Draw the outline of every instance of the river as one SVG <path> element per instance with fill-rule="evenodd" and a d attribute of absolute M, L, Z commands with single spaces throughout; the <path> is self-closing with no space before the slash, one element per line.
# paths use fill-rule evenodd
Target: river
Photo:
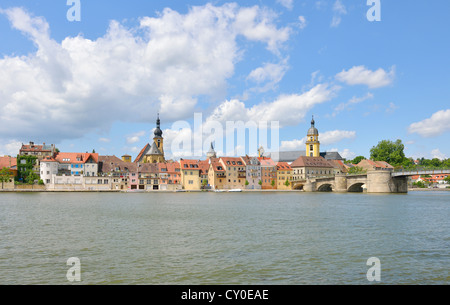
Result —
<path fill-rule="evenodd" d="M 79 258 L 82 284 L 260 284 L 264 285 L 335 284 L 369 284 L 366 274 L 370 267 L 366 263 L 371 256 L 380 259 L 380 284 L 449 284 L 450 244 L 450 192 L 412 192 L 406 194 L 316 193 L 287 192 L 194 193 L 0 193 L 0 284 L 70 284 L 66 275 L 69 268 L 67 260 L 73 257 Z"/>

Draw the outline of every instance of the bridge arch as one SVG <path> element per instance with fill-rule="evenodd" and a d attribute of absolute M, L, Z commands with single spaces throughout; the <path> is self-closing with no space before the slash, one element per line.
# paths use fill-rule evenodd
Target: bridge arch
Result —
<path fill-rule="evenodd" d="M 324 183 L 319 186 L 318 186 L 317 190 L 320 192 L 332 192 L 333 190 L 333 185 L 330 183 Z"/>
<path fill-rule="evenodd" d="M 354 183 L 348 187 L 347 191 L 350 192 L 363 192 L 363 190 L 362 186 L 366 184 L 362 182 L 357 182 L 355 183 Z"/>
<path fill-rule="evenodd" d="M 293 189 L 296 190 L 303 190 L 304 188 L 304 184 L 302 183 L 297 183 L 293 185 Z"/>

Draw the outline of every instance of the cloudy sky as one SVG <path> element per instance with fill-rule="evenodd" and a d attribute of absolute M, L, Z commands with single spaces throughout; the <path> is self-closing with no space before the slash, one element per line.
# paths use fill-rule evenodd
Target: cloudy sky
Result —
<path fill-rule="evenodd" d="M 202 127 L 213 121 L 224 125 L 226 121 L 279 122 L 279 145 L 282 150 L 303 150 L 305 137 L 313 114 L 319 131 L 322 151 L 339 151 L 344 157 L 369 156 L 370 148 L 385 139 L 404 141 L 407 156 L 449 158 L 450 154 L 450 43 L 448 37 L 450 4 L 448 0 L 421 1 L 381 0 L 380 21 L 369 22 L 367 0 L 326 0 L 216 1 L 140 1 L 80 0 L 80 10 L 63 0 L 0 0 L 0 154 L 16 154 L 22 142 L 53 143 L 62 151 L 93 151 L 110 155 L 136 154 L 153 136 L 157 112 L 161 117 L 167 155 L 178 155 L 170 150 L 175 142 L 200 135 L 205 149 L 209 148 L 207 132 L 196 132 L 193 115 L 201 115 Z M 257 147 L 246 147 L 244 151 L 253 152 Z M 234 146 L 251 146 L 237 141 Z M 69 17 L 79 17 L 80 22 Z"/>

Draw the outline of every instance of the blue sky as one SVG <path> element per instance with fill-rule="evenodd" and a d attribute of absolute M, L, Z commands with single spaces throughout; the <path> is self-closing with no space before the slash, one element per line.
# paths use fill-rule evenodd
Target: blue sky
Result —
<path fill-rule="evenodd" d="M 280 123 L 279 137 L 281 150 L 303 150 L 305 137 L 313 114 L 319 131 L 322 151 L 338 150 L 344 157 L 352 158 L 358 155 L 370 156 L 369 149 L 383 139 L 404 141 L 407 156 L 449 158 L 450 154 L 450 42 L 448 38 L 450 2 L 446 0 L 423 1 L 381 0 L 381 21 L 369 22 L 365 13 L 370 9 L 365 0 L 293 1 L 286 0 L 258 1 L 94 1 L 81 0 L 81 20 L 70 22 L 67 18 L 68 5 L 65 0 L 0 0 L 0 154 L 16 154 L 21 142 L 54 143 L 62 151 L 95 151 L 101 154 L 116 155 L 131 154 L 134 158 L 140 149 L 151 140 L 157 113 L 161 115 L 167 153 L 171 156 L 171 145 L 176 141 L 185 140 L 187 134 L 172 125 L 178 121 L 185 121 L 193 126 L 194 113 L 201 113 L 204 121 L 276 121 Z M 203 140 L 206 151 L 210 144 Z M 251 153 L 255 148 L 245 148 Z"/>

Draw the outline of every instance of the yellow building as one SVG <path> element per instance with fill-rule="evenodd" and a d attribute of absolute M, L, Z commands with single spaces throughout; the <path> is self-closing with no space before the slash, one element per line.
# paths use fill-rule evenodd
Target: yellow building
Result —
<path fill-rule="evenodd" d="M 209 186 L 213 189 L 217 190 L 225 188 L 227 184 L 226 175 L 226 171 L 224 167 L 220 161 L 216 158 L 210 158 L 209 161 L 208 180 Z"/>
<path fill-rule="evenodd" d="M 201 172 L 200 174 L 201 169 L 199 166 L 199 160 L 189 160 L 181 159 L 180 162 L 181 180 L 181 184 L 184 190 L 200 190 L 202 185 Z"/>
<path fill-rule="evenodd" d="M 318 131 L 315 127 L 315 122 L 313 117 L 311 123 L 311 128 L 309 129 L 307 134 L 306 149 L 306 156 L 311 157 L 320 157 L 320 143 L 318 139 L 319 135 Z"/>
<path fill-rule="evenodd" d="M 133 158 L 129 155 L 123 155 L 122 157 L 122 161 L 125 162 L 130 162 L 131 164 L 132 160 L 131 158 Z"/>
<path fill-rule="evenodd" d="M 291 190 L 292 188 L 292 169 L 290 165 L 286 162 L 278 162 L 277 165 L 277 189 L 280 190 Z M 285 182 L 288 181 L 288 184 Z"/>
<path fill-rule="evenodd" d="M 246 173 L 246 167 L 242 159 L 238 157 L 221 157 L 219 160 L 225 170 L 226 177 L 224 182 L 223 188 L 228 189 L 245 189 Z"/>

